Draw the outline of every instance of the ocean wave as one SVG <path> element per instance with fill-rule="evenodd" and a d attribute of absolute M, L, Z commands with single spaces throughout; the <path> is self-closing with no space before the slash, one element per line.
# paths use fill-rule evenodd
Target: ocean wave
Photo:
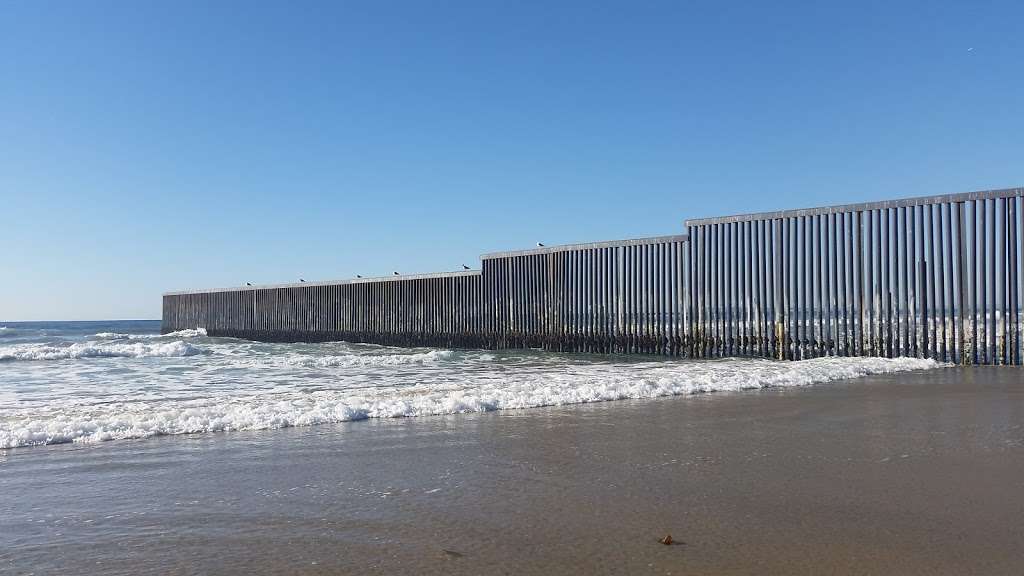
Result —
<path fill-rule="evenodd" d="M 204 328 L 195 328 L 176 331 L 165 334 L 131 334 L 112 332 L 102 332 L 94 334 L 93 338 L 101 340 L 148 340 L 160 338 L 194 338 L 207 336 L 207 330 Z"/>
<path fill-rule="evenodd" d="M 93 338 L 105 340 L 117 340 L 139 338 L 148 338 L 156 336 L 154 335 L 136 335 L 111 332 L 101 332 L 93 335 Z"/>
<path fill-rule="evenodd" d="M 554 373 L 521 372 L 475 380 L 469 383 L 423 382 L 407 387 L 383 386 L 371 389 L 273 393 L 179 402 L 106 404 L 92 409 L 68 408 L 47 417 L 21 416 L 0 423 L 0 448 L 78 442 L 89 442 L 191 433 L 282 428 L 377 418 L 405 417 L 490 411 L 752 389 L 805 386 L 861 376 L 940 367 L 936 361 L 906 358 L 822 358 L 802 361 L 735 360 L 716 362 L 657 362 L 568 366 Z"/>
<path fill-rule="evenodd" d="M 293 355 L 265 358 L 264 362 L 289 366 L 324 368 L 335 367 L 380 366 L 392 366 L 426 364 L 435 363 L 452 359 L 456 353 L 450 350 L 433 350 L 428 352 L 416 353 L 381 354 L 354 354 L 323 356 L 299 355 Z"/>
<path fill-rule="evenodd" d="M 15 345 L 0 347 L 0 361 L 29 361 L 119 357 L 137 358 L 150 357 L 178 357 L 191 356 L 203 353 L 203 349 L 183 341 L 175 341 L 166 343 L 114 343 L 80 342 L 65 345 L 36 343 Z"/>

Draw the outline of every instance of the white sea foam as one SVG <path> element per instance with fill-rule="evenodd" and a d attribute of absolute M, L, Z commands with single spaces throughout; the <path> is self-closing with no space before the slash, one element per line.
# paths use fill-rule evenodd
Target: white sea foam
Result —
<path fill-rule="evenodd" d="M 188 338 L 207 337 L 207 329 L 198 327 L 193 329 L 185 329 L 161 335 L 162 338 Z"/>
<path fill-rule="evenodd" d="M 262 359 L 259 363 L 268 364 L 278 364 L 292 366 L 328 368 L 333 367 L 399 366 L 404 365 L 430 364 L 452 359 L 455 353 L 450 350 L 433 350 L 428 352 L 415 353 L 369 354 L 354 354 L 319 356 L 300 354 L 281 356 L 273 356 Z"/>
<path fill-rule="evenodd" d="M 803 386 L 868 375 L 940 367 L 935 361 L 904 358 L 823 358 L 803 361 L 730 360 L 709 362 L 565 363 L 556 369 L 495 370 L 482 364 L 473 369 L 463 369 L 433 378 L 418 376 L 406 385 L 396 387 L 392 381 L 369 387 L 334 390 L 268 392 L 252 395 L 228 394 L 221 397 L 145 402 L 103 403 L 85 406 L 72 405 L 31 414 L 25 412 L 0 421 L 0 448 L 73 442 L 87 442 L 189 433 L 293 427 L 365 419 L 478 412 L 546 406 L 765 388 Z"/>
<path fill-rule="evenodd" d="M 0 361 L 29 361 L 119 357 L 132 358 L 155 357 L 181 357 L 201 354 L 203 349 L 180 340 L 166 343 L 155 343 L 137 342 L 133 343 L 81 342 L 62 344 L 33 343 L 29 344 L 20 344 L 0 347 Z"/>
<path fill-rule="evenodd" d="M 131 334 L 112 332 L 104 332 L 96 333 L 92 338 L 103 340 L 148 340 L 160 338 L 194 338 L 207 336 L 207 330 L 204 328 L 195 328 L 176 331 L 165 334 Z"/>

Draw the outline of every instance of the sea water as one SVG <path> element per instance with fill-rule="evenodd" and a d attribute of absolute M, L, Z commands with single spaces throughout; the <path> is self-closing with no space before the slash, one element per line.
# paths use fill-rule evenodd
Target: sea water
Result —
<path fill-rule="evenodd" d="M 405 349 L 353 343 L 272 344 L 209 336 L 200 328 L 159 335 L 159 321 L 0 323 L 0 449 L 169 435 L 306 426 L 356 420 L 506 410 L 581 403 L 818 384 L 867 375 L 938 367 L 934 361 L 905 358 L 825 358 L 791 362 L 751 359 L 696 360 L 643 357 L 556 354 L 538 351 L 472 351 L 417 348 Z"/>

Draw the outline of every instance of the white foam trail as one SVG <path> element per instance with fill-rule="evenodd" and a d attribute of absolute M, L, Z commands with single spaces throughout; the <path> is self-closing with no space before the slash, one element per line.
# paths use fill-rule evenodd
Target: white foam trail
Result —
<path fill-rule="evenodd" d="M 94 338 L 101 339 L 130 339 L 134 335 L 128 334 L 119 333 L 111 332 L 102 332 L 94 334 Z M 140 337 L 145 335 L 136 335 L 136 337 Z"/>
<path fill-rule="evenodd" d="M 296 391 L 184 401 L 130 402 L 58 409 L 42 417 L 38 415 L 0 419 L 0 448 L 73 442 L 87 442 L 203 432 L 281 428 L 373 418 L 400 417 L 477 412 L 627 399 L 778 387 L 795 387 L 869 375 L 940 367 L 935 361 L 905 358 L 824 358 L 801 361 L 732 360 L 711 362 L 649 362 L 630 364 L 570 364 L 557 370 L 492 372 L 480 376 L 466 370 L 428 382 L 418 378 L 416 385 L 307 392 Z"/>
<path fill-rule="evenodd" d="M 130 343 L 80 342 L 64 345 L 38 343 L 13 345 L 0 348 L 0 361 L 28 361 L 115 357 L 139 358 L 148 357 L 178 357 L 191 356 L 203 353 L 203 349 L 182 341 L 175 341 L 166 343 L 146 343 L 142 342 Z"/>
<path fill-rule="evenodd" d="M 160 337 L 167 338 L 173 337 L 182 338 L 190 338 L 203 337 L 207 336 L 207 329 L 198 327 L 194 329 L 185 329 L 164 334 Z"/>
<path fill-rule="evenodd" d="M 256 364 L 269 364 L 293 366 L 328 368 L 329 367 L 397 366 L 404 365 L 429 364 L 452 359 L 456 353 L 450 350 L 434 350 L 428 352 L 418 353 L 345 355 L 323 356 L 314 356 L 298 354 L 294 355 L 265 357 Z"/>
<path fill-rule="evenodd" d="M 113 332 L 104 332 L 96 333 L 93 337 L 97 339 L 106 340 L 148 340 L 158 338 L 194 338 L 207 336 L 207 330 L 204 328 L 197 328 L 193 329 L 186 329 L 164 334 L 129 334 Z"/>

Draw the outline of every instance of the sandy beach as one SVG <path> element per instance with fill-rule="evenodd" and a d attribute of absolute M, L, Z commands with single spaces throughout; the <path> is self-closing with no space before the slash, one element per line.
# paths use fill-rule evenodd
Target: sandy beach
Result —
<path fill-rule="evenodd" d="M 13 574 L 346 574 L 350 573 L 489 574 L 1018 574 L 1024 561 L 1024 374 L 1016 368 L 952 368 L 878 376 L 796 389 L 715 394 L 455 416 L 373 420 L 307 428 L 155 438 L 133 441 L 9 450 L 0 459 L 0 571 Z M 677 543 L 667 546 L 657 541 L 669 532 Z"/>

